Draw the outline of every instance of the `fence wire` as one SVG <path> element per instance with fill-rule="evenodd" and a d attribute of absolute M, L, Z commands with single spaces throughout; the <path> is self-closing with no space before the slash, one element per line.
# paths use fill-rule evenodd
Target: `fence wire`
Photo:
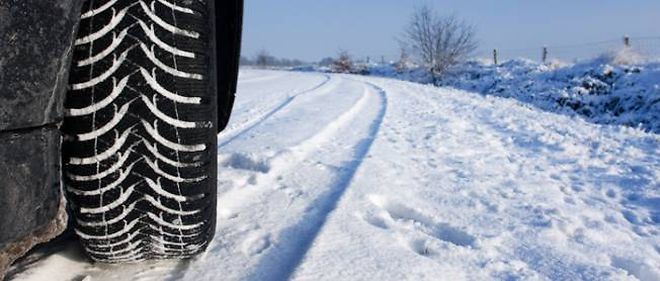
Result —
<path fill-rule="evenodd" d="M 547 52 L 545 58 L 545 62 L 551 62 L 555 60 L 566 62 L 578 62 L 593 59 L 605 55 L 611 55 L 626 49 L 637 55 L 642 59 L 660 60 L 660 36 L 648 36 L 646 37 L 628 37 L 628 46 L 625 45 L 625 37 L 607 40 L 574 44 L 541 46 L 529 48 L 497 49 L 497 59 L 498 63 L 513 59 L 523 58 L 535 61 L 542 62 L 544 58 L 544 48 Z M 400 53 L 390 53 L 378 55 L 357 55 L 353 57 L 355 63 L 360 64 L 371 64 L 376 65 L 394 63 L 400 60 Z M 469 58 L 474 58 L 489 62 L 493 62 L 494 58 L 493 49 L 482 50 L 472 54 Z M 408 54 L 411 60 L 415 61 L 415 53 L 408 49 Z"/>
<path fill-rule="evenodd" d="M 645 59 L 660 59 L 660 36 L 656 37 L 624 37 L 617 39 L 568 45 L 542 46 L 535 48 L 507 49 L 495 49 L 487 51 L 482 51 L 475 54 L 477 58 L 494 61 L 495 57 L 494 50 L 496 53 L 497 61 L 501 62 L 512 59 L 523 58 L 538 61 L 547 61 L 558 60 L 566 62 L 574 62 L 592 59 L 601 56 L 618 52 L 622 50 L 627 49 Z"/>

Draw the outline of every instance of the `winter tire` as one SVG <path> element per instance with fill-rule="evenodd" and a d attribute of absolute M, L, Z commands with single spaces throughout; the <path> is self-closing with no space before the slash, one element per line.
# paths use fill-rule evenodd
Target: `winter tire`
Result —
<path fill-rule="evenodd" d="M 223 10 L 226 1 L 195 1 L 155 0 L 87 0 L 83 5 L 78 34 L 75 43 L 69 83 L 70 87 L 65 103 L 63 159 L 66 190 L 75 222 L 75 229 L 88 255 L 94 260 L 111 263 L 170 258 L 187 258 L 204 251 L 214 235 L 216 211 L 217 143 L 216 134 L 226 123 L 233 98 L 236 67 L 218 69 L 217 63 L 232 58 L 221 58 L 239 47 L 216 47 L 215 41 L 226 32 L 240 33 L 240 22 L 231 29 L 222 30 L 215 27 L 237 19 L 216 18 L 216 7 Z M 241 13 L 242 2 L 236 6 L 228 14 Z M 217 40 L 223 44 L 235 45 L 239 42 Z M 222 108 L 222 116 L 218 116 L 218 107 Z"/>

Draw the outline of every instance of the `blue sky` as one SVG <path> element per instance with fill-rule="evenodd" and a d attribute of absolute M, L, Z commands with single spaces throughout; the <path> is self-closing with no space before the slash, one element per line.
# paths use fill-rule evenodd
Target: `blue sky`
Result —
<path fill-rule="evenodd" d="M 625 34 L 632 36 L 660 36 L 660 0 L 557 0 L 553 1 L 517 0 L 338 0 L 245 0 L 245 12 L 243 54 L 251 58 L 259 49 L 265 49 L 275 56 L 315 61 L 328 56 L 335 56 L 339 49 L 349 50 L 354 56 L 363 57 L 396 57 L 399 48 L 395 38 L 400 35 L 415 7 L 427 3 L 443 14 L 455 14 L 477 27 L 477 37 L 482 50 L 534 48 L 546 45 L 566 45 L 620 38 Z"/>

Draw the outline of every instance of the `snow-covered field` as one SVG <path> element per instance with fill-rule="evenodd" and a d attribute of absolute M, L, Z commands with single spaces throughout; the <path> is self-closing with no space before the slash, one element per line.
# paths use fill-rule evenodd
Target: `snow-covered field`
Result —
<path fill-rule="evenodd" d="M 15 273 L 14 280 L 422 280 L 660 280 L 660 136 L 628 127 L 598 125 L 564 115 L 546 112 L 514 100 L 385 79 L 352 76 L 249 70 L 241 73 L 235 109 L 229 128 L 219 136 L 219 217 L 215 239 L 205 254 L 189 261 L 166 261 L 127 265 L 95 265 L 88 262 L 73 242 Z"/>

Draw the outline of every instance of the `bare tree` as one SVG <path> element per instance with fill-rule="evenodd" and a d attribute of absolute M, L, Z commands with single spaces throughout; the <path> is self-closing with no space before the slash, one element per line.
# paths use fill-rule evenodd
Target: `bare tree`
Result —
<path fill-rule="evenodd" d="M 353 62 L 351 57 L 348 51 L 344 50 L 340 50 L 339 52 L 338 59 L 334 60 L 331 67 L 333 72 L 340 73 L 351 73 L 353 70 Z"/>
<path fill-rule="evenodd" d="M 428 6 L 422 6 L 415 11 L 405 32 L 405 38 L 403 41 L 412 47 L 419 57 L 422 63 L 428 67 L 434 79 L 446 72 L 448 68 L 464 59 L 477 48 L 474 27 L 459 19 L 455 15 L 447 16 L 440 16 L 436 13 Z"/>

